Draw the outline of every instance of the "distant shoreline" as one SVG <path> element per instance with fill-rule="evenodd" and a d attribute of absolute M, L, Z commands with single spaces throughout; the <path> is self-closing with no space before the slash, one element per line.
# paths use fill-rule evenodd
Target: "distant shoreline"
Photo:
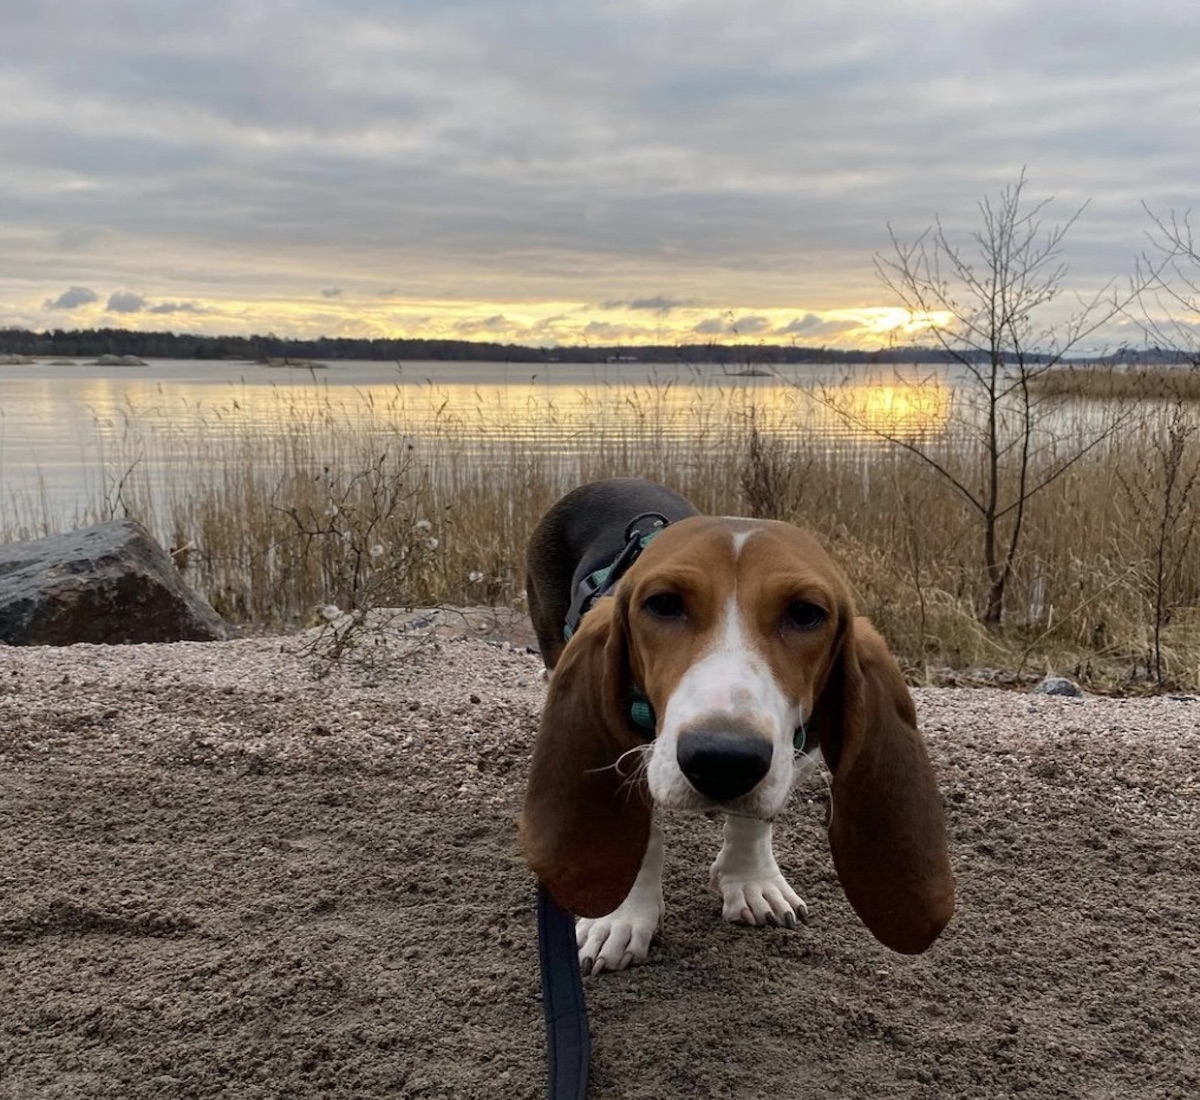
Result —
<path fill-rule="evenodd" d="M 530 363 L 568 363 L 715 364 L 736 371 L 767 370 L 774 366 L 812 364 L 944 364 L 962 360 L 937 347 L 906 346 L 875 350 L 792 345 L 740 344 L 713 342 L 670 345 L 536 346 L 444 339 L 324 337 L 313 339 L 288 339 L 269 335 L 216 336 L 108 329 L 34 331 L 13 328 L 0 330 L 0 360 L 9 355 L 41 359 L 98 357 L 105 354 L 134 355 L 144 359 L 225 360 L 254 362 L 292 360 L 418 361 L 443 360 Z M 1121 348 L 1105 355 L 1074 357 L 1074 362 L 1156 364 L 1187 363 L 1179 354 L 1158 349 Z M 1025 358 L 1027 363 L 1051 361 L 1037 355 Z"/>

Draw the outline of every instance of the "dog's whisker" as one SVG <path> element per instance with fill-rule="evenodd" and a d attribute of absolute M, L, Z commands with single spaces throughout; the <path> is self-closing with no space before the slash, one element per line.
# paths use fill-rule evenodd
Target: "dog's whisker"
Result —
<path fill-rule="evenodd" d="M 632 748 L 623 753 L 617 758 L 615 765 L 619 772 L 622 762 L 628 757 L 633 756 L 640 757 L 635 767 L 635 772 L 645 769 L 648 765 L 648 761 L 654 747 L 652 743 L 639 745 Z"/>
<path fill-rule="evenodd" d="M 819 753 L 808 753 L 801 751 L 796 751 L 794 755 L 794 785 L 798 785 L 808 779 L 815 773 L 819 773 L 821 760 Z"/>
<path fill-rule="evenodd" d="M 621 754 L 614 762 L 599 768 L 587 769 L 587 774 L 597 774 L 612 770 L 622 776 L 627 784 L 644 773 L 648 765 L 650 753 L 654 750 L 651 743 L 634 747 Z M 632 771 L 627 774 L 623 769 L 623 764 L 629 756 L 639 757 Z"/>

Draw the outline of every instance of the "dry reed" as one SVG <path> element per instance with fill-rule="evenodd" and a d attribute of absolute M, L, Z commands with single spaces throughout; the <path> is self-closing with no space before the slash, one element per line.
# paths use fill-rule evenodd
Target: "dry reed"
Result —
<path fill-rule="evenodd" d="M 946 668 L 1075 675 L 1093 686 L 1128 689 L 1151 682 L 1200 689 L 1200 539 L 1192 538 L 1198 502 L 1176 499 L 1170 546 L 1163 546 L 1164 469 L 1147 460 L 1169 429 L 1166 406 L 1155 406 L 1097 447 L 1030 500 L 1003 628 L 989 632 L 977 620 L 985 588 L 974 515 L 945 481 L 917 457 L 865 435 L 837 437 L 811 427 L 827 414 L 811 392 L 761 405 L 754 389 L 734 387 L 681 396 L 665 386 L 603 388 L 564 408 L 529 397 L 498 411 L 482 396 L 444 403 L 432 419 L 417 417 L 412 392 L 398 386 L 394 401 L 354 406 L 327 400 L 297 408 L 281 389 L 272 432 L 241 416 L 233 404 L 207 412 L 201 431 L 147 431 L 132 408 L 120 443 L 103 454 L 94 505 L 81 521 L 128 513 L 144 521 L 173 551 L 188 580 L 226 617 L 276 628 L 310 621 L 331 604 L 344 611 L 386 606 L 521 604 L 523 547 L 537 518 L 567 488 L 592 478 L 634 474 L 670 483 L 707 512 L 776 516 L 813 528 L 844 565 L 863 610 L 881 627 L 916 682 L 944 680 Z M 499 412 L 528 426 L 519 438 L 490 431 Z M 965 463 L 977 460 L 962 437 L 938 444 Z M 1178 461 L 1200 464 L 1200 440 L 1188 434 Z M 24 502 L 26 524 L 48 524 L 35 499 Z"/>
<path fill-rule="evenodd" d="M 1058 366 L 1035 375 L 1031 381 L 1031 389 L 1041 396 L 1090 400 L 1131 400 L 1200 401 L 1200 369 L 1193 365 L 1161 366 L 1068 364 Z"/>

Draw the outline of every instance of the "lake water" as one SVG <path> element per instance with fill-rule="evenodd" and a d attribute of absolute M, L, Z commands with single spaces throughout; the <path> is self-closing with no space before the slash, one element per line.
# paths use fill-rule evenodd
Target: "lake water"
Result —
<path fill-rule="evenodd" d="M 902 434 L 937 434 L 946 424 L 954 380 L 946 372 L 916 367 L 790 367 L 779 377 L 736 377 L 717 365 L 680 365 L 453 362 L 331 362 L 319 369 L 228 362 L 159 360 L 140 367 L 50 364 L 0 365 L 0 534 L 67 526 L 93 514 L 124 472 L 133 471 L 153 484 L 185 455 L 195 471 L 196 441 L 203 441 L 204 454 L 220 454 L 223 447 L 328 424 L 390 432 L 416 442 L 434 433 L 466 456 L 476 452 L 484 462 L 497 445 L 529 455 L 566 455 L 588 449 L 602 436 L 632 440 L 651 434 L 660 442 L 676 438 L 718 446 L 731 418 L 751 415 L 767 435 L 815 434 L 836 442 L 875 426 Z M 838 385 L 864 426 L 853 430 L 797 387 L 814 383 Z"/>

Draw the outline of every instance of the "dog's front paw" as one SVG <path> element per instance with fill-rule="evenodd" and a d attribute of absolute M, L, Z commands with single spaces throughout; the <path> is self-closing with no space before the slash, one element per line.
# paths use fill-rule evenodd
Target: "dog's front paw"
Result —
<path fill-rule="evenodd" d="M 765 821 L 726 816 L 723 846 L 711 868 L 708 888 L 722 899 L 722 915 L 727 921 L 755 926 L 771 925 L 795 929 L 798 921 L 808 922 L 807 905 L 782 876 L 771 846 L 771 824 Z"/>
<path fill-rule="evenodd" d="M 576 935 L 581 970 L 585 975 L 620 970 L 645 962 L 651 942 L 661 923 L 663 905 L 660 896 L 656 904 L 653 898 L 637 904 L 628 899 L 612 913 L 600 918 L 579 918 L 576 923 Z"/>
<path fill-rule="evenodd" d="M 759 877 L 736 877 L 723 874 L 715 866 L 710 878 L 709 889 L 722 898 L 722 916 L 726 921 L 754 926 L 775 926 L 795 929 L 798 922 L 808 922 L 808 910 L 804 901 L 792 888 L 780 873 L 767 873 Z"/>

